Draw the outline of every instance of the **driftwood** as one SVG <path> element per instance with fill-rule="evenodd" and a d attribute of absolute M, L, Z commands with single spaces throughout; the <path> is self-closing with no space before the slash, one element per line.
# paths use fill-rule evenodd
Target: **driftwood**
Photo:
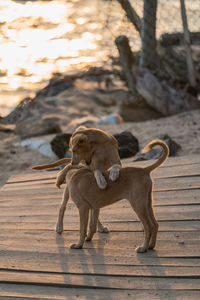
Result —
<path fill-rule="evenodd" d="M 157 111 L 161 113 L 165 116 L 171 115 L 185 111 L 200 108 L 200 102 L 196 98 L 191 95 L 184 92 L 185 91 L 178 90 L 169 85 L 166 81 L 162 81 L 155 76 L 150 70 L 144 68 L 140 68 L 136 66 L 135 60 L 132 52 L 129 45 L 128 38 L 124 36 L 121 36 L 116 39 L 116 43 L 119 51 L 120 56 L 120 60 L 125 77 L 129 88 L 131 92 L 138 93 L 145 99 L 146 103 Z"/>
<path fill-rule="evenodd" d="M 161 35 L 161 38 L 159 42 L 160 42 L 161 46 L 165 47 L 170 46 L 179 45 L 183 43 L 184 39 L 184 34 L 182 32 L 179 32 L 175 33 L 165 33 Z M 190 38 L 192 42 L 193 43 L 200 40 L 200 32 L 190 32 Z"/>
<path fill-rule="evenodd" d="M 133 74 L 136 79 L 136 87 L 139 94 L 143 96 L 147 103 L 152 107 L 166 116 L 171 115 L 190 110 L 200 108 L 200 102 L 193 96 L 181 90 L 176 89 L 171 86 L 165 81 L 160 81 L 152 72 L 147 69 L 139 69 Z"/>
<path fill-rule="evenodd" d="M 136 82 L 132 72 L 133 72 L 133 68 L 136 63 L 135 58 L 133 54 L 129 45 L 129 42 L 127 37 L 123 35 L 121 35 L 116 38 L 115 42 L 118 49 L 120 58 L 120 62 L 122 66 L 123 71 L 126 82 L 129 89 L 132 93 L 134 95 L 138 94 L 137 93 L 136 86 Z"/>

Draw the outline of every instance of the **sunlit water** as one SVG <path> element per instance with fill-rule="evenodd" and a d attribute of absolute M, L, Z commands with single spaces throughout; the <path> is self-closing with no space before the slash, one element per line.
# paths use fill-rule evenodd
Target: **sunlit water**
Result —
<path fill-rule="evenodd" d="M 0 95 L 0 115 L 4 116 L 24 97 L 33 95 L 36 90 L 44 86 L 54 73 L 85 68 L 89 65 L 101 63 L 107 59 L 109 54 L 115 54 L 116 50 L 114 44 L 115 37 L 119 34 L 124 33 L 132 36 L 132 45 L 136 51 L 140 49 L 140 40 L 138 34 L 127 21 L 117 1 L 91 0 L 75 0 L 69 1 L 65 0 L 43 1 L 22 1 L 0 0 L 0 86 L 1 90 Z M 142 13 L 142 1 L 137 0 L 134 5 L 140 17 Z M 180 8 L 177 6 L 177 1 L 174 1 L 176 10 Z M 193 4 L 199 1 L 193 0 Z M 172 27 L 170 31 L 175 30 Z M 173 26 L 177 28 L 177 24 Z M 181 28 L 180 20 L 179 27 Z"/>
<path fill-rule="evenodd" d="M 0 106 L 1 110 L 0 115 L 5 115 L 10 109 L 14 105 L 24 96 L 31 95 L 36 89 L 41 88 L 52 75 L 56 72 L 64 72 L 68 70 L 84 68 L 89 64 L 101 61 L 106 57 L 106 51 L 97 51 L 97 44 L 102 40 L 102 34 L 98 33 L 98 21 L 95 20 L 95 16 L 98 5 L 97 1 L 81 1 L 85 4 L 83 6 L 80 1 L 64 1 L 60 0 L 48 1 L 22 1 L 0 0 L 0 81 L 1 93 Z M 91 22 L 88 24 L 88 16 Z M 91 16 L 94 16 L 93 21 Z"/>

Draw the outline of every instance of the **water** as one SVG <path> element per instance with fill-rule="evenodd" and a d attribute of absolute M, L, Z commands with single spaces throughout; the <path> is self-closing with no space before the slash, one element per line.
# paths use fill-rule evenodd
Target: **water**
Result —
<path fill-rule="evenodd" d="M 99 6 L 98 1 L 64 1 L 60 0 L 48 1 L 22 1 L 0 0 L 0 85 L 1 89 L 0 100 L 0 115 L 4 116 L 24 97 L 29 95 L 32 96 L 36 90 L 44 86 L 52 75 L 57 72 L 65 72 L 72 69 L 81 69 L 86 68 L 88 64 L 102 62 L 106 57 L 107 53 L 102 47 L 101 52 L 98 45 L 101 43 L 103 36 L 100 30 L 99 22 L 101 22 L 101 17 L 95 18 L 96 12 Z"/>
<path fill-rule="evenodd" d="M 0 112 L 0 116 L 4 116 L 10 112 L 20 100 L 27 96 L 33 96 L 36 90 L 42 88 L 53 75 L 54 73 L 86 68 L 91 64 L 99 65 L 108 60 L 109 55 L 117 55 L 114 40 L 120 34 L 126 34 L 130 39 L 132 49 L 138 51 L 141 46 L 139 34 L 128 21 L 119 4 L 116 0 L 111 1 L 99 0 L 84 0 L 22 1 L 0 0 Z M 182 24 L 180 16 L 180 0 L 161 0 L 158 2 L 157 23 L 157 34 L 158 38 L 163 32 L 169 32 L 182 31 Z M 186 1 L 190 31 L 198 31 L 200 27 L 200 17 L 199 0 Z M 132 3 L 139 16 L 142 17 L 143 4 L 143 0 L 134 0 Z"/>

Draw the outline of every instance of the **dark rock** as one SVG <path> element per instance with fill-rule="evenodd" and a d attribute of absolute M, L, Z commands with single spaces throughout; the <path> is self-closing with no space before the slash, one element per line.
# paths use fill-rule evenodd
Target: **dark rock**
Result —
<path fill-rule="evenodd" d="M 73 134 L 66 133 L 62 133 L 55 136 L 50 143 L 51 145 L 52 151 L 56 154 L 58 158 L 64 158 L 66 154 L 66 153 L 69 149 L 69 142 L 72 135 Z"/>
<path fill-rule="evenodd" d="M 177 152 L 181 147 L 180 145 L 173 140 L 166 134 L 159 136 L 158 139 L 162 140 L 168 145 L 169 149 L 169 156 L 175 156 Z M 159 146 L 159 148 L 154 148 L 150 150 L 150 151 L 146 153 L 142 153 L 140 152 L 137 154 L 138 158 L 136 159 L 137 161 L 142 160 L 156 159 L 162 154 L 162 150 Z"/>
<path fill-rule="evenodd" d="M 162 135 L 158 138 L 160 139 L 164 141 L 166 141 L 164 142 L 168 145 L 169 149 L 169 156 L 175 156 L 178 150 L 181 149 L 181 146 L 167 135 L 168 134 L 163 134 L 165 135 Z"/>
<path fill-rule="evenodd" d="M 139 144 L 138 139 L 134 136 L 133 136 L 131 132 L 125 131 L 119 134 L 115 134 L 114 136 L 117 140 L 119 145 L 119 149 L 118 149 L 121 160 L 123 158 L 127 158 L 135 155 L 139 150 Z"/>
<path fill-rule="evenodd" d="M 47 118 L 43 119 L 39 116 L 35 117 L 33 117 L 17 122 L 16 127 L 16 133 L 22 137 L 20 138 L 26 138 L 30 137 L 39 136 L 56 133 L 60 133 L 62 131 L 59 125 L 58 124 L 58 119 L 56 118 Z"/>

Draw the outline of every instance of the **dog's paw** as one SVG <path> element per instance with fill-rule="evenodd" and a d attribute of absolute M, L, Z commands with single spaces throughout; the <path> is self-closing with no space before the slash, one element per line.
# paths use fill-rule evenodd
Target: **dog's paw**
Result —
<path fill-rule="evenodd" d="M 59 235 L 60 234 L 63 232 L 63 225 L 59 224 L 60 223 L 57 223 L 56 227 L 56 231 Z"/>
<path fill-rule="evenodd" d="M 103 227 L 98 227 L 98 232 L 101 233 L 109 233 L 109 229 L 107 227 L 101 226 Z"/>
<path fill-rule="evenodd" d="M 116 181 L 119 176 L 119 170 L 113 169 L 111 169 L 109 175 L 109 179 L 112 181 Z"/>
<path fill-rule="evenodd" d="M 90 242 L 92 239 L 93 235 L 88 235 L 86 238 L 86 242 Z"/>
<path fill-rule="evenodd" d="M 97 184 L 100 189 L 105 189 L 107 185 L 107 183 L 105 178 L 102 174 L 101 176 L 98 176 L 97 180 Z"/>
<path fill-rule="evenodd" d="M 136 249 L 136 252 L 139 253 L 143 253 L 147 251 L 147 249 L 146 248 L 142 246 L 138 246 Z"/>
<path fill-rule="evenodd" d="M 66 182 L 66 180 L 65 176 L 61 173 L 60 174 L 58 173 L 56 180 L 56 185 L 59 189 L 61 185 Z"/>
<path fill-rule="evenodd" d="M 82 249 L 84 247 L 82 245 L 78 244 L 73 244 L 69 247 L 72 249 Z"/>
<path fill-rule="evenodd" d="M 153 242 L 151 243 L 150 244 L 148 248 L 149 250 L 153 250 L 155 247 L 155 243 Z"/>
<path fill-rule="evenodd" d="M 116 181 L 119 176 L 121 166 L 120 168 L 120 165 L 116 164 L 117 165 L 113 165 L 109 170 L 109 179 L 112 181 Z"/>

